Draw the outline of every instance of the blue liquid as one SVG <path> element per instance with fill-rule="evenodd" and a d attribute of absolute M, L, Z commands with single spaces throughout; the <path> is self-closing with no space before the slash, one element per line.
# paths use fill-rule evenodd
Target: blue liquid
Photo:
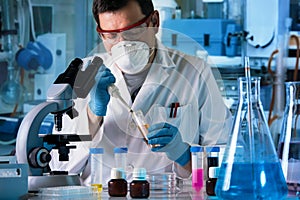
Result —
<path fill-rule="evenodd" d="M 244 200 L 249 199 L 253 200 L 256 199 L 263 199 L 278 200 L 284 198 L 287 194 L 287 186 L 282 172 L 281 167 L 279 162 L 275 163 L 252 163 L 254 164 L 246 163 L 234 163 L 233 166 L 231 175 L 229 176 L 230 180 L 228 190 L 223 189 L 225 172 L 228 165 L 223 163 L 222 164 L 215 190 L 217 196 L 223 199 L 232 199 L 236 200 L 240 199 Z"/>

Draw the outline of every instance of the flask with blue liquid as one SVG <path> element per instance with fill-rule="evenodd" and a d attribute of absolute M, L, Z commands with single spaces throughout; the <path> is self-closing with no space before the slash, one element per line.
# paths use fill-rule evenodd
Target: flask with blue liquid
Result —
<path fill-rule="evenodd" d="M 222 199 L 252 199 L 283 199 L 287 194 L 287 187 L 279 159 L 277 155 L 268 125 L 260 99 L 260 77 L 246 77 L 238 78 L 239 88 L 239 100 L 229 141 L 226 147 L 224 157 L 221 166 L 215 190 L 217 196 Z"/>

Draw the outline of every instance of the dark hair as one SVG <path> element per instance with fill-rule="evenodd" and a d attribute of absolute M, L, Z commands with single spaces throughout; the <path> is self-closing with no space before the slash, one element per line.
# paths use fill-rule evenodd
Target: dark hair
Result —
<path fill-rule="evenodd" d="M 92 10 L 94 18 L 99 26 L 99 20 L 98 16 L 101 12 L 102 13 L 109 11 L 115 11 L 120 9 L 126 6 L 130 0 L 94 0 L 93 2 L 93 6 Z M 152 0 L 133 0 L 137 2 L 138 2 L 139 5 L 143 14 L 147 16 L 151 14 L 154 10 L 154 6 L 153 5 Z"/>

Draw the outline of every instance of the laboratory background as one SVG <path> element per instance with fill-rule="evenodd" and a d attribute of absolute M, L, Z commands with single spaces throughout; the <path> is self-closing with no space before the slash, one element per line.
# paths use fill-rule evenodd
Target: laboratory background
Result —
<path fill-rule="evenodd" d="M 188 54 L 206 59 L 210 64 L 225 103 L 235 119 L 244 112 L 239 113 L 240 92 L 239 87 L 239 77 L 245 77 L 245 57 L 249 59 L 249 71 L 254 81 L 260 80 L 257 89 L 262 107 L 257 108 L 265 118 L 267 128 L 270 132 L 271 142 L 276 148 L 276 156 L 280 159 L 287 159 L 287 166 L 282 166 L 283 173 L 288 184 L 288 189 L 291 196 L 299 195 L 300 189 L 300 136 L 298 120 L 299 108 L 300 77 L 298 73 L 300 48 L 299 40 L 300 22 L 300 0 L 163 0 L 153 0 L 154 6 L 160 13 L 160 29 L 157 36 L 162 43 L 168 47 L 177 49 Z M 66 137 L 42 137 L 38 135 L 49 135 L 60 120 L 59 114 L 54 114 L 56 109 L 47 105 L 39 110 L 40 106 L 47 101 L 47 91 L 60 74 L 64 72 L 74 58 L 83 58 L 91 55 L 96 52 L 104 52 L 105 48 L 101 44 L 101 39 L 96 31 L 96 25 L 92 13 L 92 0 L 0 0 L 0 11 L 0 192 L 4 188 L 11 191 L 16 190 L 16 198 L 24 195 L 32 183 L 28 182 L 27 166 L 18 163 L 15 158 L 16 144 L 20 144 L 25 150 L 23 159 L 27 160 L 26 149 L 35 147 L 39 144 L 43 145 L 45 140 L 60 144 L 59 148 L 64 149 L 70 141 L 78 141 L 86 138 Z M 35 115 L 30 118 L 28 124 L 20 127 L 25 116 L 35 108 Z M 36 149 L 36 155 L 44 154 L 43 161 L 49 161 L 46 150 Z M 24 137 L 17 139 L 18 132 L 26 132 Z M 36 168 L 30 168 L 32 174 L 39 174 Z M 288 109 L 296 103 L 296 109 Z M 289 120 L 294 121 L 289 126 Z M 33 130 L 38 133 L 32 134 Z"/>

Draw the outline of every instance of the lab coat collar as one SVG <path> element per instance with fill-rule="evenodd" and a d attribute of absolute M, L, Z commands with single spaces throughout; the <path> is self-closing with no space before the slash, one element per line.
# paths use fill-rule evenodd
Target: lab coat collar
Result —
<path fill-rule="evenodd" d="M 162 67 L 166 69 L 167 68 L 175 68 L 176 65 L 175 64 L 171 58 L 169 54 L 171 50 L 166 47 L 158 40 L 157 41 L 157 52 L 156 56 L 154 60 L 154 63 L 158 63 L 161 64 Z"/>
<path fill-rule="evenodd" d="M 157 40 L 157 50 L 156 55 L 151 66 L 145 81 L 144 84 L 149 84 L 154 83 L 155 85 L 160 84 L 162 84 L 168 77 L 169 76 L 168 69 L 173 68 L 175 68 L 175 65 L 173 61 L 170 57 L 169 54 L 170 50 L 168 49 L 164 46 Z"/>
<path fill-rule="evenodd" d="M 170 51 L 169 49 L 168 49 L 158 42 L 157 45 L 157 50 L 156 55 L 151 66 L 145 81 L 139 92 L 136 97 L 131 109 L 135 110 L 143 108 L 148 108 L 152 105 L 146 105 L 152 102 L 145 102 L 145 99 L 149 99 L 150 96 L 157 91 L 156 88 L 164 84 L 165 80 L 169 77 L 169 72 L 171 68 L 172 70 L 176 66 L 169 55 Z"/>

